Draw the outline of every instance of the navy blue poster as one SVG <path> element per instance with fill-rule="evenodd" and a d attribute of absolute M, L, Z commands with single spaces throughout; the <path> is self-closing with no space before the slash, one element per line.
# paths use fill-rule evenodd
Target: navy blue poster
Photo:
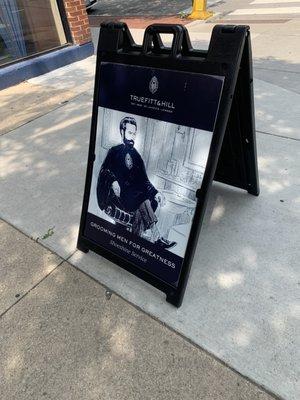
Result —
<path fill-rule="evenodd" d="M 205 170 L 224 81 L 223 77 L 110 63 L 102 63 L 100 69 L 100 89 L 95 154 L 88 210 L 84 235 L 105 249 L 177 288 L 178 282 L 186 250 L 196 206 L 196 190 L 200 188 Z"/>

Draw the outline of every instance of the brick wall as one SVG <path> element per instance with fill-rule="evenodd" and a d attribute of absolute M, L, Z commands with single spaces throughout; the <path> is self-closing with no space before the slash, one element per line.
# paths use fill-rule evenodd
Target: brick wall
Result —
<path fill-rule="evenodd" d="M 85 0 L 64 0 L 65 8 L 69 25 L 74 43 L 75 43 L 80 45 L 91 41 L 91 35 L 90 28 L 85 6 Z"/>

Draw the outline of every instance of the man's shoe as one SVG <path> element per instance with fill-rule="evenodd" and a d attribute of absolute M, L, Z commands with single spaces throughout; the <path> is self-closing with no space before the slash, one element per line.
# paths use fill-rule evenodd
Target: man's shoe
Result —
<path fill-rule="evenodd" d="M 170 241 L 161 237 L 162 238 L 160 238 L 154 243 L 157 245 L 165 249 L 169 249 L 173 247 L 178 243 L 174 241 Z"/>

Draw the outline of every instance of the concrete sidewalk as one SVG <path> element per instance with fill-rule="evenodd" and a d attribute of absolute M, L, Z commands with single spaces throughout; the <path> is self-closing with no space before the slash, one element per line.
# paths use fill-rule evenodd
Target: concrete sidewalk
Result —
<path fill-rule="evenodd" d="M 208 354 L 109 291 L 60 258 L 9 225 L 0 221 L 1 300 L 0 305 L 1 322 L 0 327 L 0 397 L 7 400 L 71 399 L 76 400 L 108 399 L 160 399 L 181 400 L 185 399 L 244 400 L 273 400 L 271 396 Z"/>
<path fill-rule="evenodd" d="M 255 73 L 255 92 L 261 197 L 254 198 L 238 190 L 214 183 L 200 240 L 197 249 L 183 306 L 178 311 L 166 303 L 163 295 L 141 281 L 92 253 L 86 255 L 75 250 L 81 208 L 88 147 L 92 95 L 94 58 L 31 80 L 26 87 L 33 92 L 43 86 L 46 92 L 65 90 L 67 95 L 45 113 L 47 98 L 35 101 L 33 113 L 27 121 L 23 116 L 17 124 L 3 123 L 0 141 L 1 175 L 0 193 L 2 218 L 39 243 L 35 243 L 2 222 L 2 239 L 8 237 L 2 248 L 11 250 L 7 256 L 9 269 L 2 260 L 5 294 L 3 298 L 1 327 L 4 339 L 2 361 L 6 379 L 2 390 L 10 394 L 5 398 L 42 398 L 43 387 L 48 398 L 122 398 L 263 399 L 269 396 L 221 363 L 207 355 L 206 350 L 240 373 L 276 395 L 293 400 L 300 398 L 299 379 L 299 247 L 299 117 L 300 113 L 299 34 L 295 32 L 293 23 L 275 25 L 254 24 L 252 30 Z M 208 45 L 212 24 L 192 23 L 189 27 L 195 46 L 203 48 Z M 116 296 L 107 301 L 104 288 L 69 266 L 71 264 L 84 271 L 111 290 L 168 326 L 170 330 Z M 29 254 L 37 252 L 36 261 L 26 261 L 26 252 L 21 244 L 23 239 Z M 4 92 L 6 104 L 14 104 L 14 92 Z M 134 30 L 134 37 L 139 43 L 143 30 Z M 23 108 L 32 106 L 32 95 L 28 104 L 24 95 Z M 278 30 L 281 34 L 276 42 L 271 41 Z M 32 371 L 25 372 L 31 362 L 35 364 Z M 50 365 L 46 372 L 42 365 Z"/>

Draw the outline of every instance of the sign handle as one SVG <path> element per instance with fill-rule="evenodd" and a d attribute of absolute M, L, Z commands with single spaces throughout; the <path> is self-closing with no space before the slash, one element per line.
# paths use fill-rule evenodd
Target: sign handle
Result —
<path fill-rule="evenodd" d="M 142 53 L 146 55 L 153 51 L 152 44 L 154 45 L 154 51 L 157 50 L 157 46 L 155 50 L 155 45 L 160 44 L 158 46 L 158 50 L 162 50 L 164 47 L 160 38 L 160 34 L 173 34 L 173 39 L 172 43 L 170 56 L 176 58 L 181 51 L 182 47 L 183 38 L 184 32 L 181 25 L 161 24 L 153 24 L 146 28 L 142 48 Z"/>

